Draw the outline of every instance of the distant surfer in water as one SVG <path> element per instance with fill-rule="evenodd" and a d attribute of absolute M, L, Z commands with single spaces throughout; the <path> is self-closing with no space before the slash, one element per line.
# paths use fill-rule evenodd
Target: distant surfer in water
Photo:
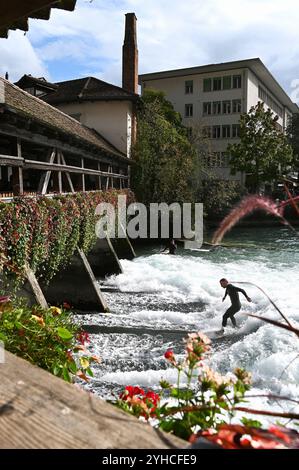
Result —
<path fill-rule="evenodd" d="M 231 306 L 228 308 L 223 316 L 222 324 L 222 328 L 219 333 L 224 333 L 224 328 L 226 327 L 228 318 L 230 318 L 233 325 L 235 327 L 237 326 L 236 321 L 234 317 L 235 314 L 240 311 L 241 307 L 241 303 L 239 297 L 239 291 L 244 295 L 248 302 L 251 302 L 251 299 L 244 290 L 229 283 L 227 279 L 223 278 L 220 281 L 221 286 L 226 290 L 225 294 L 222 300 L 223 302 L 228 294 L 231 301 Z"/>
<path fill-rule="evenodd" d="M 166 246 L 162 252 L 163 254 L 168 248 L 168 254 L 170 254 L 174 255 L 177 248 L 177 244 L 176 246 L 174 239 L 171 238 Z"/>

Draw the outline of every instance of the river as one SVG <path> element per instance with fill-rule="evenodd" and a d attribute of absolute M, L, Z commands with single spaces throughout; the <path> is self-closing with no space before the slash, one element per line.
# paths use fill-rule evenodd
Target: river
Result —
<path fill-rule="evenodd" d="M 177 373 L 164 359 L 164 352 L 169 348 L 173 349 L 180 357 L 183 353 L 183 338 L 187 332 L 219 329 L 224 311 L 229 305 L 229 299 L 222 303 L 223 291 L 218 280 L 224 276 L 233 282 L 240 281 L 252 282 L 262 287 L 293 323 L 299 323 L 298 287 L 299 283 L 299 237 L 286 228 L 235 229 L 223 242 L 233 246 L 210 252 L 189 251 L 179 248 L 175 256 L 159 254 L 159 247 L 155 246 L 140 249 L 134 261 L 122 260 L 123 274 L 107 278 L 104 283 L 107 289 L 105 293 L 112 315 L 98 314 L 80 316 L 80 322 L 92 331 L 89 351 L 101 357 L 102 362 L 94 367 L 94 376 L 88 387 L 104 399 L 116 397 L 125 385 L 137 385 L 158 390 L 161 378 L 176 383 Z M 208 363 L 223 375 L 237 367 L 244 367 L 253 374 L 253 394 L 273 393 L 295 398 L 299 398 L 299 359 L 293 360 L 299 353 L 299 342 L 293 334 L 247 316 L 246 313 L 253 313 L 280 320 L 279 315 L 260 291 L 252 286 L 244 287 L 254 302 L 250 303 L 242 299 L 242 311 L 235 316 L 240 329 L 236 330 L 229 326 L 224 337 L 213 341 L 213 351 Z M 293 404 L 270 402 L 262 397 L 253 399 L 251 405 L 257 408 L 299 411 Z"/>

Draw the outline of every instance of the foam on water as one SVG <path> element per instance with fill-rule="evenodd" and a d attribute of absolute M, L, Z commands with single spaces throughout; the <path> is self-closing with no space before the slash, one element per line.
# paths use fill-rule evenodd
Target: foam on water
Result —
<path fill-rule="evenodd" d="M 157 330 L 157 335 L 123 335 L 119 343 L 112 334 L 107 349 L 109 367 L 99 367 L 96 377 L 107 384 L 123 386 L 129 384 L 157 388 L 162 377 L 172 383 L 176 382 L 177 372 L 169 367 L 163 358 L 164 351 L 171 346 L 179 354 L 183 354 L 183 346 L 180 338 L 160 336 L 164 330 L 204 331 L 219 328 L 223 314 L 229 305 L 229 299 L 222 303 L 223 291 L 219 284 L 219 279 L 226 276 L 231 282 L 242 281 L 252 282 L 262 287 L 294 324 L 298 326 L 299 318 L 298 291 L 299 272 L 298 239 L 289 240 L 288 232 L 282 232 L 282 237 L 271 243 L 278 247 L 287 240 L 291 242 L 283 250 L 271 251 L 264 248 L 219 250 L 214 252 L 193 254 L 189 252 L 182 252 L 174 257 L 157 254 L 138 257 L 134 261 L 122 260 L 123 273 L 117 276 L 112 276 L 106 280 L 107 284 L 116 286 L 123 293 L 131 292 L 137 294 L 126 301 L 130 297 L 117 293 L 109 294 L 109 301 L 116 315 L 108 320 L 99 320 L 99 324 L 103 321 L 105 325 L 148 326 Z M 236 318 L 240 328 L 237 332 L 236 339 L 216 346 L 210 361 L 213 367 L 224 374 L 238 367 L 243 367 L 252 372 L 253 376 L 255 393 L 278 393 L 292 397 L 299 397 L 299 360 L 291 362 L 298 353 L 299 343 L 295 336 L 288 332 L 247 316 L 246 313 L 253 313 L 281 321 L 279 315 L 263 294 L 253 286 L 242 286 L 254 302 L 248 303 L 240 293 L 243 313 L 236 314 Z M 94 336 L 93 348 L 101 357 L 103 349 Z M 264 400 L 257 398 L 255 404 L 267 408 Z M 144 360 L 145 351 L 150 351 L 151 355 Z M 227 328 L 228 336 L 233 333 L 233 329 Z M 117 313 L 121 313 L 124 318 L 117 318 Z M 132 358 L 129 367 L 126 358 Z"/>

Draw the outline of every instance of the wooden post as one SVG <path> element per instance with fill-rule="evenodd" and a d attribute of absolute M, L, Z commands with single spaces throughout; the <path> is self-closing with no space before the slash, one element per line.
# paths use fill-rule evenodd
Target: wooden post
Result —
<path fill-rule="evenodd" d="M 68 181 L 70 188 L 71 192 L 73 193 L 75 192 L 74 187 L 72 182 L 71 177 L 69 172 L 66 172 L 66 177 Z M 66 164 L 66 162 L 63 154 L 60 150 L 59 154 L 60 154 L 61 161 L 65 166 Z"/>
<path fill-rule="evenodd" d="M 51 171 L 46 171 L 41 178 L 39 183 L 38 192 L 39 192 L 43 195 L 47 193 L 47 191 L 51 175 Z M 56 149 L 54 148 L 51 152 L 50 150 L 48 161 L 52 164 L 54 161 L 56 153 Z"/>
<path fill-rule="evenodd" d="M 82 191 L 85 191 L 85 176 L 82 172 Z M 81 168 L 85 169 L 84 168 L 84 158 L 81 158 Z"/>
<path fill-rule="evenodd" d="M 12 175 L 13 189 L 13 194 L 17 196 L 24 194 L 23 193 L 23 171 L 22 167 L 13 167 L 12 171 L 13 171 Z M 22 154 L 21 143 L 20 139 L 17 139 L 17 154 L 18 158 L 22 158 Z"/>
<path fill-rule="evenodd" d="M 62 175 L 61 171 L 58 171 L 58 184 L 59 192 L 61 195 L 62 191 Z M 63 163 L 61 161 L 60 153 L 58 150 L 57 155 L 57 163 L 59 164 Z"/>
<path fill-rule="evenodd" d="M 101 176 L 100 174 L 98 177 L 98 189 L 100 190 L 102 189 Z M 97 166 L 99 171 L 101 170 L 100 163 L 99 161 Z"/>

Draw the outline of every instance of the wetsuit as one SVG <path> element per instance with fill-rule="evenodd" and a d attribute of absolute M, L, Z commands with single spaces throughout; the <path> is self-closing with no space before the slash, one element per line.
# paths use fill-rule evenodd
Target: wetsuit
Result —
<path fill-rule="evenodd" d="M 232 285 L 233 284 L 228 284 L 226 288 L 226 290 L 225 295 L 223 300 L 225 299 L 228 294 L 229 296 L 232 304 L 227 310 L 223 316 L 222 325 L 222 327 L 225 327 L 227 323 L 228 318 L 230 318 L 233 324 L 233 326 L 236 326 L 236 319 L 235 321 L 234 315 L 241 309 L 241 305 L 239 297 L 239 292 L 241 292 L 247 299 L 248 297 L 246 293 L 243 289 L 242 289 Z"/>

